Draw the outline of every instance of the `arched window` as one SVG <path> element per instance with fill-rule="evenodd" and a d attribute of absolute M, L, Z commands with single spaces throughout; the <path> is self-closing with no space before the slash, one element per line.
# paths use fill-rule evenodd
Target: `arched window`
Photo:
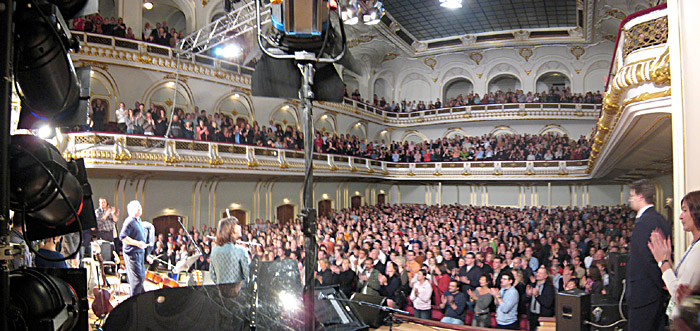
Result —
<path fill-rule="evenodd" d="M 465 78 L 456 78 L 445 84 L 442 95 L 443 101 L 444 102 L 456 97 L 461 94 L 465 99 L 468 94 L 474 90 L 472 82 Z"/>
<path fill-rule="evenodd" d="M 521 88 L 521 83 L 519 79 L 513 75 L 507 74 L 503 74 L 505 75 L 500 75 L 495 77 L 489 81 L 488 88 L 488 92 L 494 92 L 501 91 L 506 92 L 509 90 L 514 91 Z"/>
<path fill-rule="evenodd" d="M 562 90 L 565 88 L 570 86 L 571 84 L 570 80 L 567 75 L 559 72 L 549 72 L 542 75 L 537 79 L 536 86 L 536 92 L 548 91 L 552 88 Z"/>

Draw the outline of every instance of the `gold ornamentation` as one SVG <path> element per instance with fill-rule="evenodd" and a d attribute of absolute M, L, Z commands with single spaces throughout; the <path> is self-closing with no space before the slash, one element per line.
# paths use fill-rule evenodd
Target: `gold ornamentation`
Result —
<path fill-rule="evenodd" d="M 424 59 L 424 64 L 429 67 L 432 69 L 430 70 L 434 70 L 435 67 L 437 63 L 437 60 L 433 58 L 429 57 Z"/>
<path fill-rule="evenodd" d="M 363 43 L 367 43 L 371 41 L 376 38 L 376 35 L 371 35 L 365 34 L 358 37 L 359 38 L 352 39 L 347 41 L 348 48 L 353 48 Z"/>
<path fill-rule="evenodd" d="M 612 9 L 608 9 L 605 13 L 606 14 L 620 20 L 624 19 L 627 15 L 622 10 L 614 8 L 610 8 Z"/>
<path fill-rule="evenodd" d="M 526 75 L 529 75 L 531 72 L 531 70 L 527 70 L 525 71 Z"/>
<path fill-rule="evenodd" d="M 614 42 L 616 41 L 617 37 L 616 35 L 608 34 L 607 34 L 603 36 L 603 39 L 605 39 L 609 41 Z"/>
<path fill-rule="evenodd" d="M 526 62 L 528 62 L 530 57 L 533 55 L 533 51 L 529 48 L 521 48 L 519 52 L 519 55 L 524 58 Z"/>
<path fill-rule="evenodd" d="M 392 53 L 387 53 L 384 57 L 382 61 L 382 63 L 393 60 L 399 56 L 399 54 L 394 52 L 390 52 Z"/>
<path fill-rule="evenodd" d="M 165 101 L 165 104 L 169 107 L 171 107 L 173 105 L 173 101 L 169 98 Z"/>
<path fill-rule="evenodd" d="M 472 52 L 469 57 L 472 60 L 478 65 L 479 65 L 481 60 L 483 59 L 483 55 L 481 53 L 477 52 Z M 480 76 L 479 77 L 480 79 Z"/>
<path fill-rule="evenodd" d="M 580 75 L 581 69 L 575 69 L 575 71 L 578 75 L 579 73 Z"/>
<path fill-rule="evenodd" d="M 666 44 L 668 39 L 668 17 L 664 16 L 645 22 L 635 25 L 628 30 L 624 30 L 625 38 L 623 48 L 623 56 L 625 57 L 630 53 L 636 50 L 650 46 L 662 44 Z"/>
<path fill-rule="evenodd" d="M 208 3 L 210 1 L 206 0 L 202 0 L 201 2 L 203 7 L 205 7 Z"/>
<path fill-rule="evenodd" d="M 477 74 L 477 77 L 480 78 L 481 78 L 483 74 Z"/>
<path fill-rule="evenodd" d="M 570 49 L 571 54 L 575 56 L 577 61 L 579 60 L 581 56 L 585 53 L 585 49 L 580 46 L 575 46 Z"/>
<path fill-rule="evenodd" d="M 660 56 L 658 60 L 654 61 L 651 68 L 650 75 L 651 79 L 655 84 L 660 85 L 670 85 L 671 80 L 670 65 L 670 55 L 669 48 L 666 48 L 665 52 Z"/>

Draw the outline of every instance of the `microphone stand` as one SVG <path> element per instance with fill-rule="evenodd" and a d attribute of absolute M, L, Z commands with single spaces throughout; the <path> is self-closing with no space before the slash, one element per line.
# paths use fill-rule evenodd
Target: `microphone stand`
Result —
<path fill-rule="evenodd" d="M 388 312 L 389 316 L 384 320 L 389 322 L 389 330 L 393 331 L 393 314 L 397 313 L 400 314 L 409 315 L 408 311 L 405 311 L 398 309 L 380 305 L 368 302 L 362 301 L 356 301 L 347 299 L 331 297 L 320 292 L 319 299 L 331 300 L 340 302 L 351 303 L 370 307 L 384 311 Z"/>
<path fill-rule="evenodd" d="M 204 255 L 203 254 L 196 243 L 195 244 L 194 241 L 192 237 L 184 225 L 181 221 L 181 217 L 178 217 L 178 221 L 181 226 L 185 232 L 190 241 L 190 242 L 194 243 L 195 248 L 200 255 Z"/>

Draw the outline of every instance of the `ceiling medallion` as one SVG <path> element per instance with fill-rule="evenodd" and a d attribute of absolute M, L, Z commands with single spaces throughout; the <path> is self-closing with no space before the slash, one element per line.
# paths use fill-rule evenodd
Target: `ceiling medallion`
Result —
<path fill-rule="evenodd" d="M 526 63 L 533 54 L 533 51 L 529 48 L 521 48 L 519 52 L 519 55 L 524 58 Z"/>
<path fill-rule="evenodd" d="M 483 59 L 483 55 L 481 53 L 477 52 L 472 52 L 469 57 L 472 60 L 478 65 L 479 65 L 481 60 Z"/>
<path fill-rule="evenodd" d="M 585 49 L 580 46 L 575 46 L 570 49 L 571 54 L 575 56 L 577 60 L 579 60 L 581 56 L 585 53 Z"/>
<path fill-rule="evenodd" d="M 424 59 L 424 64 L 431 68 L 431 70 L 434 70 L 437 63 L 436 59 L 432 58 L 429 57 L 429 58 Z"/>

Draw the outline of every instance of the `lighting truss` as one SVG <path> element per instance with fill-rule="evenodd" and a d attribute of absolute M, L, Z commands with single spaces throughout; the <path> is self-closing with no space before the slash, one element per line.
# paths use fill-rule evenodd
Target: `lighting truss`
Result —
<path fill-rule="evenodd" d="M 187 52 L 196 53 L 203 53 L 229 40 L 254 30 L 256 25 L 256 17 L 255 0 L 251 0 L 214 21 L 181 39 L 176 46 L 177 50 L 182 54 Z M 262 4 L 261 13 L 261 25 L 270 23 L 270 4 Z"/>

